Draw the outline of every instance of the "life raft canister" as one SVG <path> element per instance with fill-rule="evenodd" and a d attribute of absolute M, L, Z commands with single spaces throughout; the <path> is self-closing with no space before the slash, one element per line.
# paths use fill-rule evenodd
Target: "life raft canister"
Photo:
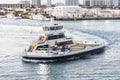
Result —
<path fill-rule="evenodd" d="M 44 40 L 45 36 L 45 34 L 40 34 L 39 39 L 40 40 Z"/>
<path fill-rule="evenodd" d="M 32 52 L 33 48 L 34 50 L 35 44 L 33 43 L 31 43 L 28 50 L 30 52 Z"/>

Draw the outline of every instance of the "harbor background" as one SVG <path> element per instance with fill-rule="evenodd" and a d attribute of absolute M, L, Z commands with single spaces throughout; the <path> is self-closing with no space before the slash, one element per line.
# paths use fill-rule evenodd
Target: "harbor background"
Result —
<path fill-rule="evenodd" d="M 25 49 L 31 41 L 36 40 L 41 30 L 42 25 L 46 25 L 50 22 L 48 21 L 44 21 L 46 22 L 41 21 L 25 19 L 17 19 L 19 20 L 13 19 L 1 18 L 0 21 L 0 70 L 1 74 L 0 75 L 0 80 L 17 80 L 15 79 L 22 80 L 72 80 L 119 80 L 120 78 L 120 63 L 119 65 L 120 59 L 120 49 L 119 51 L 120 45 L 120 36 L 119 38 L 120 30 L 120 20 L 101 20 L 97 21 L 95 20 L 85 21 L 87 20 L 81 21 L 55 21 L 56 23 L 64 25 L 63 26 L 67 33 L 69 31 L 71 36 L 79 41 L 84 40 L 88 41 L 86 40 L 104 41 L 107 45 L 107 46 L 104 52 L 99 54 L 91 55 L 87 55 L 86 57 L 79 59 L 67 61 L 50 63 L 26 63 L 22 61 L 22 57 L 21 56 Z"/>
<path fill-rule="evenodd" d="M 39 20 L 43 21 L 50 20 L 50 18 L 54 18 L 56 20 L 102 20 L 107 19 L 105 20 L 112 19 L 120 19 L 120 1 L 118 0 L 93 0 L 95 1 L 87 0 L 63 0 L 59 1 L 49 0 L 42 1 L 44 0 L 18 0 L 15 4 L 14 0 L 12 3 L 9 1 L 1 1 L 0 6 L 0 18 L 5 18 L 24 19 Z"/>

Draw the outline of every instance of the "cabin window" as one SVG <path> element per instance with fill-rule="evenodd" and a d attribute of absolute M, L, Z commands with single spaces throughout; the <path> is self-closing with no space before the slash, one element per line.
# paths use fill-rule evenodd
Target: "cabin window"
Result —
<path fill-rule="evenodd" d="M 66 36 L 62 35 L 59 35 L 58 38 L 64 38 Z"/>
<path fill-rule="evenodd" d="M 50 27 L 50 30 L 55 30 L 55 27 Z"/>
<path fill-rule="evenodd" d="M 46 40 L 51 40 L 55 39 L 64 38 L 66 36 L 64 34 L 60 34 L 58 35 L 54 35 L 48 36 L 48 39 Z"/>
<path fill-rule="evenodd" d="M 41 50 L 43 48 L 48 48 L 50 46 L 46 45 L 42 45 L 40 46 L 39 46 L 35 49 L 37 50 Z"/>
<path fill-rule="evenodd" d="M 45 31 L 49 31 L 49 28 L 45 28 Z"/>
<path fill-rule="evenodd" d="M 64 26 L 59 26 L 58 29 L 62 29 L 63 27 Z"/>
<path fill-rule="evenodd" d="M 73 44 L 73 41 L 72 40 L 70 41 L 60 42 L 56 44 L 59 46 L 68 45 L 69 44 Z"/>
<path fill-rule="evenodd" d="M 45 31 L 49 31 L 52 30 L 50 31 L 55 30 L 59 30 L 63 28 L 63 26 L 59 26 L 53 27 L 55 26 L 51 27 L 44 27 L 43 30 Z"/>

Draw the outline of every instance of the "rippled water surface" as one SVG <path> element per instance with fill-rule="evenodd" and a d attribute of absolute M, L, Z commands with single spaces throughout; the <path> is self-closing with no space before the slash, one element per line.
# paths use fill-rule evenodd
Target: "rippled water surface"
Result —
<path fill-rule="evenodd" d="M 110 20 L 104 21 L 106 20 L 92 21 L 57 21 L 55 22 L 64 25 L 64 29 L 68 32 L 69 30 L 69 32 L 74 39 L 78 41 L 88 40 L 93 41 L 91 40 L 98 41 L 104 41 L 107 45 L 105 52 L 101 53 L 102 54 L 91 55 L 84 58 L 75 60 L 59 62 L 49 63 L 26 63 L 22 61 L 21 55 L 30 42 L 37 39 L 38 35 L 41 31 L 41 27 L 42 25 L 46 25 L 50 22 L 44 22 L 29 20 L 24 20 L 0 19 L 0 80 L 120 80 L 120 20 Z"/>

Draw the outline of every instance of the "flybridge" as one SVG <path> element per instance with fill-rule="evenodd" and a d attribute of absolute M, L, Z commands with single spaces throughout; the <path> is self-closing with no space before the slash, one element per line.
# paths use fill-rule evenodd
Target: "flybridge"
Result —
<path fill-rule="evenodd" d="M 62 28 L 64 27 L 57 24 L 52 25 L 54 26 L 44 27 L 43 26 L 43 30 L 46 31 L 51 31 L 60 30 L 64 29 Z"/>

